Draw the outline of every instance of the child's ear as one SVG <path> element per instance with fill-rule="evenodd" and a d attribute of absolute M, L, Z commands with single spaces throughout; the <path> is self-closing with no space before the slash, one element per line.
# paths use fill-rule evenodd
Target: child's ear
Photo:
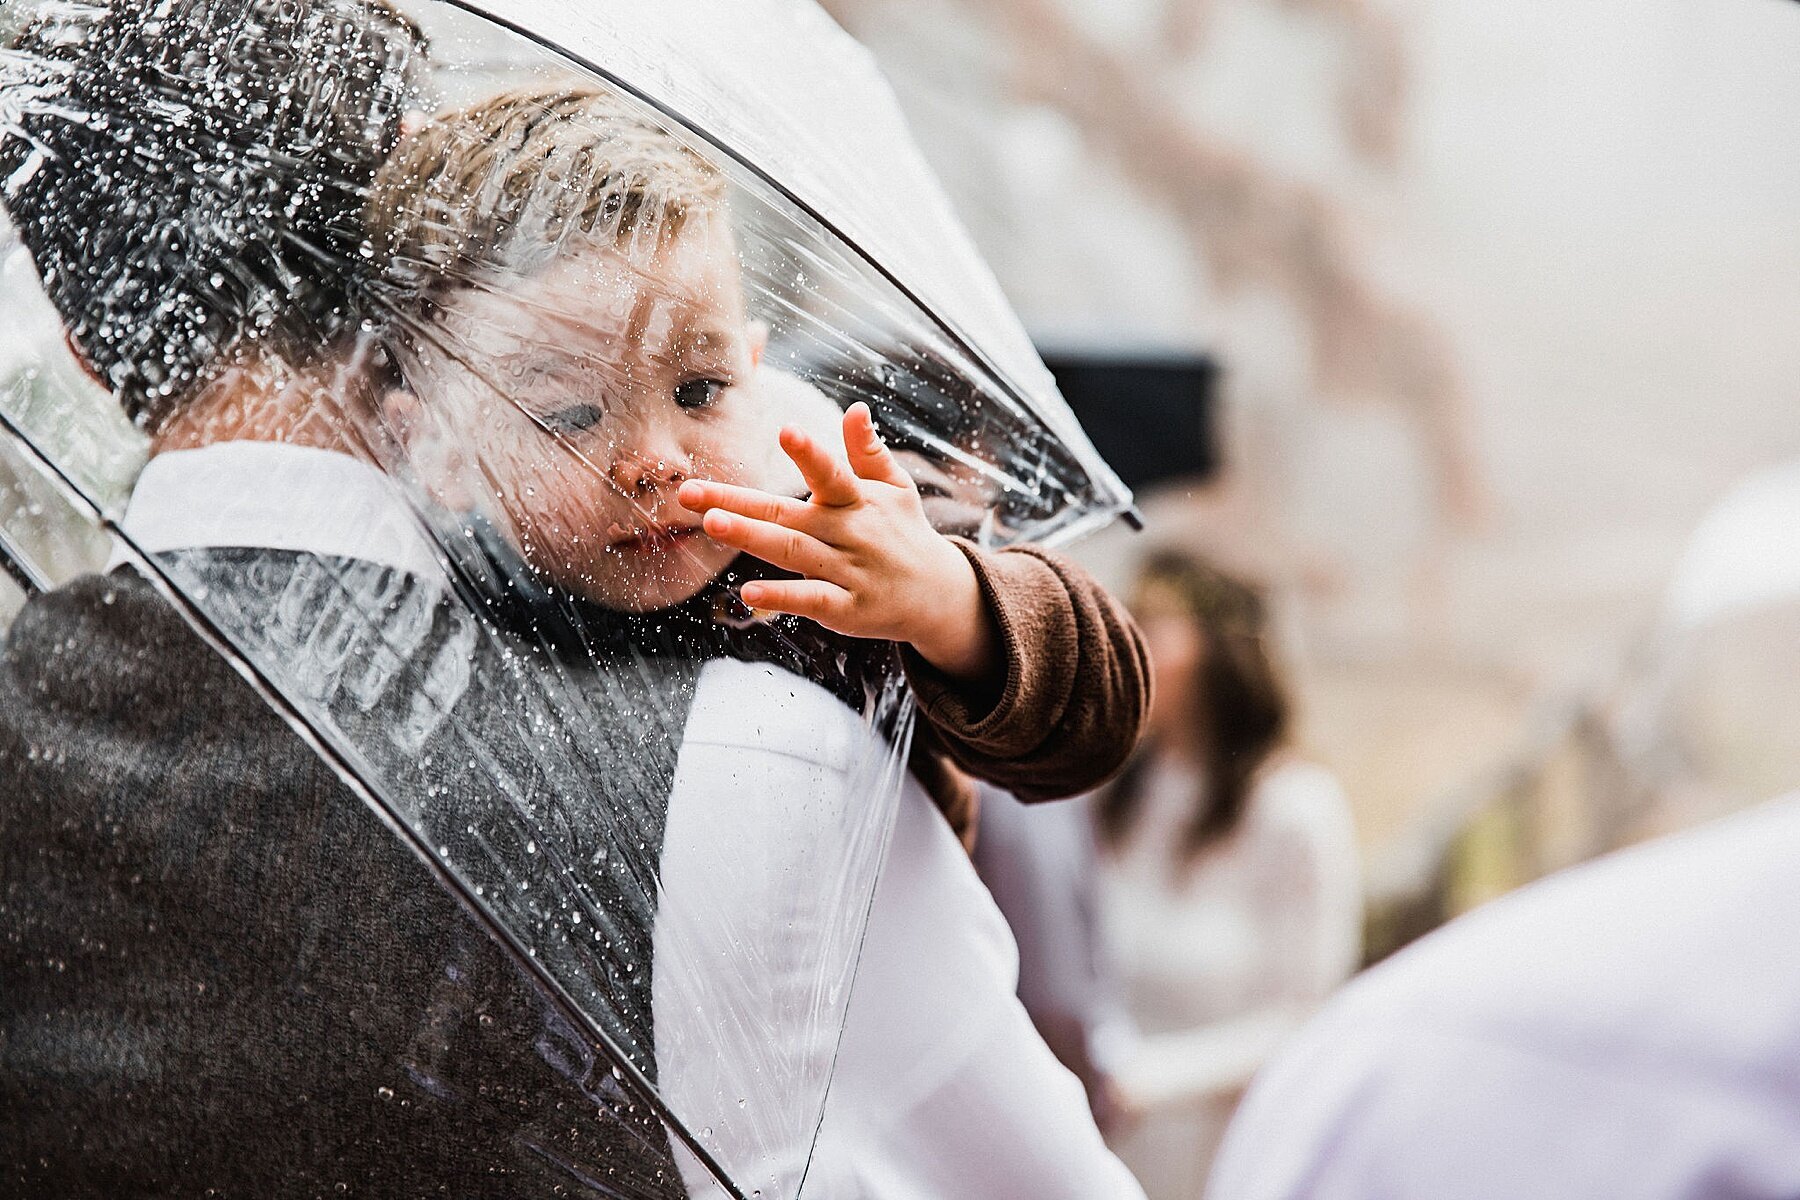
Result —
<path fill-rule="evenodd" d="M 747 334 L 750 345 L 750 354 L 753 368 L 760 367 L 770 334 L 770 328 L 766 321 L 752 320 L 747 324 Z"/>

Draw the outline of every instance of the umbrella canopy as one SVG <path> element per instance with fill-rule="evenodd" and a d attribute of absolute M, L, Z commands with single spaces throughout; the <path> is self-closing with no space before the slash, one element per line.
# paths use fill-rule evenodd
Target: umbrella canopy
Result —
<path fill-rule="evenodd" d="M 157 951 L 5 981 L 41 1003 L 44 1046 L 75 1046 L 77 1008 L 177 1032 L 151 1046 L 141 1111 L 105 1107 L 106 1090 L 66 1083 L 60 1110 L 130 1127 L 145 1162 L 204 1124 L 218 1159 L 184 1142 L 184 1184 L 205 1188 L 257 1138 L 269 1181 L 325 1183 L 385 1164 L 536 1179 L 586 1195 L 795 1195 L 807 1173 L 888 830 L 906 792 L 911 706 L 893 649 L 747 609 L 736 589 L 769 569 L 708 540 L 672 496 L 680 479 L 702 475 L 799 497 L 807 484 L 776 446 L 783 424 L 833 437 L 845 407 L 866 400 L 942 526 L 990 542 L 1070 536 L 1119 512 L 1128 499 L 1075 424 L 914 150 L 868 57 L 809 3 L 387 4 L 372 0 L 185 0 L 130 6 L 13 4 L 0 89 L 0 196 L 9 218 L 1 422 L 89 525 L 109 533 L 115 574 L 73 584 L 14 628 L 15 671 L 57 660 L 69 685 L 112 706 L 59 706 L 39 735 L 130 779 L 101 789 L 60 758 L 31 777 L 42 803 L 10 829 L 8 882 L 56 898 L 55 920 L 28 920 L 45 964 L 123 936 Z M 32 840 L 36 818 L 94 832 L 85 852 Z M 346 1157 L 283 1156 L 294 1130 Z M 255 1055 L 219 1074 L 205 1039 Z M 19 728 L 44 718 L 17 687 Z"/>

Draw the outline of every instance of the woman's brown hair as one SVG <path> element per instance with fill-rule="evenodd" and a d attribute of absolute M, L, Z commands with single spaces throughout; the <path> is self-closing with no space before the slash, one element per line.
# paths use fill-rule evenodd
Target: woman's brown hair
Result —
<path fill-rule="evenodd" d="M 1194 812 L 1175 849 L 1178 862 L 1190 864 L 1208 845 L 1228 835 L 1242 818 L 1258 771 L 1287 737 L 1291 712 L 1288 690 L 1268 646 L 1268 607 L 1262 591 L 1198 559 L 1179 552 L 1167 551 L 1152 556 L 1140 572 L 1137 589 L 1140 600 L 1154 593 L 1179 609 L 1202 633 L 1203 647 L 1194 682 L 1195 725 L 1188 735 L 1195 739 L 1204 768 L 1201 794 L 1194 798 Z M 1127 839 L 1139 816 L 1148 769 L 1159 747 L 1151 739 L 1098 800 L 1096 817 L 1102 844 L 1115 849 Z"/>

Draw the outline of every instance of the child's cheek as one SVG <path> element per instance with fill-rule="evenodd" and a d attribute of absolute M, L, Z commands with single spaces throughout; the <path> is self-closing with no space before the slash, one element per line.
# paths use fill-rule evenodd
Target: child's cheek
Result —
<path fill-rule="evenodd" d="M 729 438 L 718 439 L 711 454 L 715 462 L 708 475 L 721 481 L 785 495 L 799 495 L 806 485 L 798 470 L 779 446 L 779 427 L 763 412 L 753 410 L 741 414 L 733 421 Z"/>

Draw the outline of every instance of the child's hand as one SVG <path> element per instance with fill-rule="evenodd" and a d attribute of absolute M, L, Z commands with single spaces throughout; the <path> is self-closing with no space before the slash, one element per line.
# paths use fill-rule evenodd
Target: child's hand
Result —
<path fill-rule="evenodd" d="M 961 551 L 929 525 L 915 484 L 877 436 L 868 407 L 859 401 L 845 413 L 842 426 L 850 470 L 802 429 L 783 428 L 779 442 L 811 488 L 811 499 L 801 500 L 709 481 L 688 481 L 677 493 L 682 505 L 702 514 L 707 536 L 806 578 L 800 580 L 748 582 L 741 594 L 750 607 L 797 614 L 846 635 L 906 642 L 938 670 L 963 681 L 991 679 L 998 669 L 999 633 L 983 599 L 974 569 Z"/>

